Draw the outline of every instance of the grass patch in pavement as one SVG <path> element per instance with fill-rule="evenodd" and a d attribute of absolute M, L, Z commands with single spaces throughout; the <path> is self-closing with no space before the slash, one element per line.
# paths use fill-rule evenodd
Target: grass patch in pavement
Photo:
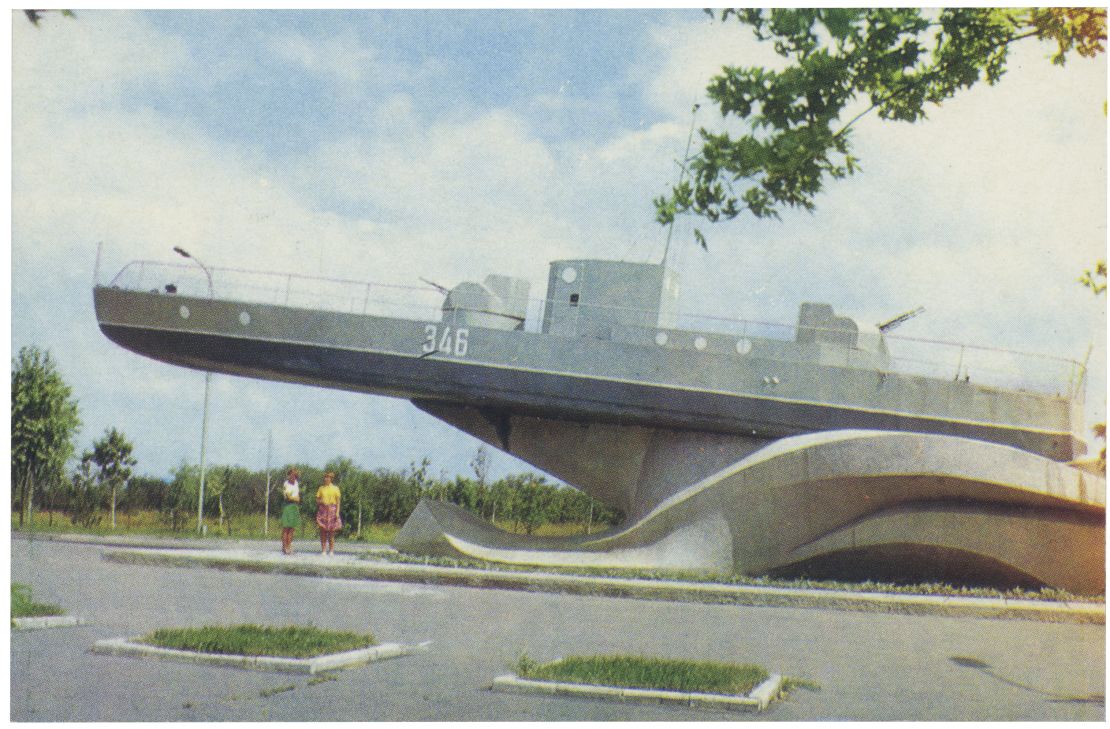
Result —
<path fill-rule="evenodd" d="M 261 690 L 259 693 L 259 697 L 266 698 L 281 693 L 292 691 L 296 689 L 296 684 L 287 684 Z"/>
<path fill-rule="evenodd" d="M 324 630 L 313 626 L 294 626 L 276 627 L 247 624 L 228 626 L 208 626 L 193 628 L 167 628 L 157 630 L 138 639 L 142 643 L 160 647 L 217 654 L 306 658 L 369 647 L 378 643 L 372 634 Z"/>
<path fill-rule="evenodd" d="M 574 656 L 547 663 L 537 663 L 524 654 L 513 667 L 520 678 L 626 688 L 634 688 L 735 695 L 745 695 L 770 676 L 761 666 L 716 662 L 619 655 Z"/>
<path fill-rule="evenodd" d="M 56 605 L 33 602 L 31 586 L 21 583 L 11 583 L 11 618 L 58 616 L 65 614 L 65 610 Z"/>
<path fill-rule="evenodd" d="M 538 566 L 499 563 L 467 558 L 431 557 L 385 552 L 371 555 L 359 555 L 364 560 L 385 560 L 397 563 L 444 567 L 467 568 L 506 572 L 539 572 L 552 574 L 651 580 L 660 580 L 732 586 L 768 587 L 796 589 L 831 590 L 871 593 L 955 597 L 974 597 L 1037 600 L 1049 602 L 1066 602 L 1104 604 L 1106 597 L 1077 595 L 1056 588 L 1046 587 L 1036 590 L 1017 588 L 1005 590 L 987 587 L 955 586 L 943 583 L 898 584 L 872 581 L 854 582 L 800 578 L 792 579 L 700 572 L 687 570 L 575 567 Z"/>
<path fill-rule="evenodd" d="M 812 680 L 800 678 L 784 677 L 781 691 L 785 694 L 792 692 L 798 689 L 805 689 L 811 691 L 818 692 L 822 689 L 819 683 Z"/>

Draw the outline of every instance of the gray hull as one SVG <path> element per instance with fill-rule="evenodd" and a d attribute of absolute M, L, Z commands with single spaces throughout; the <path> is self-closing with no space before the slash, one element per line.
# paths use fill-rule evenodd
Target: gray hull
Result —
<path fill-rule="evenodd" d="M 237 375 L 358 391 L 421 401 L 437 401 L 535 415 L 730 434 L 766 440 L 829 429 L 860 428 L 946 434 L 1010 445 L 1060 461 L 1084 454 L 1087 445 L 1068 428 L 1069 411 L 1060 399 L 878 371 L 796 362 L 730 358 L 691 351 L 664 351 L 639 343 L 471 328 L 466 356 L 422 352 L 426 322 L 172 296 L 99 287 L 93 291 L 101 329 L 109 338 L 132 351 L 174 364 Z M 781 384 L 770 387 L 760 381 L 766 371 L 781 374 Z M 189 309 L 188 319 L 180 317 L 182 307 Z M 251 317 L 248 325 L 240 323 L 244 313 Z"/>

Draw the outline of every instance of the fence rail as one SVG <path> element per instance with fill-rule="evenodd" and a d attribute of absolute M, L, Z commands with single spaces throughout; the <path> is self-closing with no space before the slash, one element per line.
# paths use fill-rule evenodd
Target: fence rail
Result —
<path fill-rule="evenodd" d="M 421 321 L 438 321 L 442 315 L 443 291 L 431 286 L 408 286 L 315 276 L 231 268 L 211 268 L 211 295 L 218 299 L 383 316 Z M 985 346 L 884 334 L 882 340 L 889 354 L 890 369 L 900 373 L 935 378 L 964 379 L 1002 388 L 1052 394 L 1083 402 L 1086 366 L 1072 359 Z M 696 334 L 735 337 L 734 355 L 743 357 L 753 341 L 795 341 L 798 325 L 676 312 L 673 327 L 640 326 L 653 340 L 658 332 L 681 332 L 697 349 Z M 202 297 L 209 297 L 209 278 L 197 264 L 134 261 L 126 265 L 107 285 L 123 288 Z M 526 310 L 524 331 L 539 332 L 550 300 L 531 298 L 516 303 Z M 843 367 L 864 367 L 874 359 L 866 352 L 845 347 Z M 643 312 L 629 307 L 581 304 L 577 312 Z M 860 333 L 860 337 L 879 337 L 874 333 Z M 809 332 L 820 328 L 807 326 Z"/>

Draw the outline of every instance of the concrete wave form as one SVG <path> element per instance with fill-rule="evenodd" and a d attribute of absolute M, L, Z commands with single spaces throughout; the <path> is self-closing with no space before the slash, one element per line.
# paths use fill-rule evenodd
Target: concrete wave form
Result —
<path fill-rule="evenodd" d="M 1098 594 L 1105 590 L 1105 478 L 1020 449 L 953 436 L 861 430 L 824 431 L 781 439 L 669 497 L 640 518 L 603 533 L 562 538 L 538 538 L 508 533 L 449 503 L 422 501 L 393 541 L 398 550 L 420 555 L 465 557 L 516 564 L 669 569 L 854 579 L 887 579 L 1001 586 L 1050 586 L 1081 594 Z"/>

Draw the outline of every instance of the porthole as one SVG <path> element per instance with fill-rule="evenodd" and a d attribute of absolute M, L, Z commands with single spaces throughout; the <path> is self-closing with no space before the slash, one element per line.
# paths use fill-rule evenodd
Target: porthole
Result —
<path fill-rule="evenodd" d="M 190 315 L 190 311 L 187 306 L 183 305 L 179 309 L 180 316 L 184 319 L 188 319 Z"/>
<path fill-rule="evenodd" d="M 248 312 L 244 311 L 240 313 L 239 318 L 240 323 L 244 326 L 250 325 L 251 318 Z"/>
<path fill-rule="evenodd" d="M 701 351 L 705 350 L 707 343 L 705 337 L 701 336 L 697 336 L 694 341 L 694 345 L 696 350 Z"/>
<path fill-rule="evenodd" d="M 659 346 L 663 346 L 667 344 L 668 340 L 668 336 L 666 332 L 660 332 L 656 333 L 655 341 Z"/>
<path fill-rule="evenodd" d="M 577 270 L 573 267 L 567 267 L 563 269 L 561 276 L 564 282 L 568 283 L 573 283 L 577 278 Z"/>
<path fill-rule="evenodd" d="M 752 348 L 752 344 L 750 340 L 746 338 L 742 338 L 737 341 L 736 346 L 736 350 L 738 354 L 748 354 Z"/>

